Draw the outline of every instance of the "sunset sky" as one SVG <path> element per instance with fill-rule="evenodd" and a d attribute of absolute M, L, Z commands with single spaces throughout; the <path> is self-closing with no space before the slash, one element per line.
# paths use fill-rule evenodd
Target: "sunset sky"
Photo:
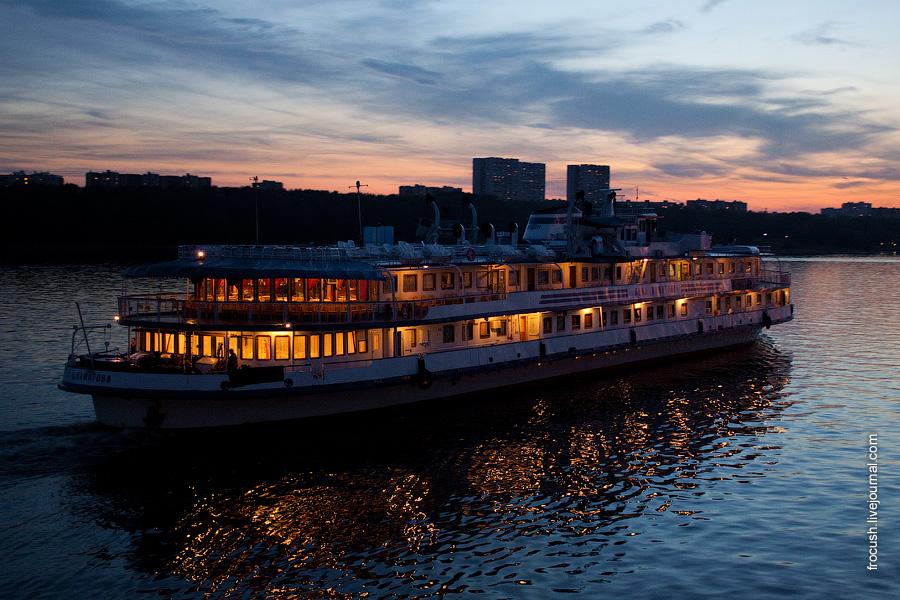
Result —
<path fill-rule="evenodd" d="M 566 164 L 610 164 L 613 186 L 623 188 L 626 199 L 657 200 L 721 199 L 746 201 L 752 210 L 815 212 L 850 201 L 900 208 L 900 1 L 886 0 L 855 3 L 821 0 L 577 1 L 236 0 L 0 0 L 0 171 L 50 171 L 82 186 L 88 170 L 211 176 L 214 185 L 248 185 L 250 176 L 281 181 L 288 187 L 346 191 L 358 179 L 373 193 L 396 193 L 400 184 L 448 185 L 471 190 L 472 157 L 508 157 L 547 164 L 547 197 L 565 197 Z"/>

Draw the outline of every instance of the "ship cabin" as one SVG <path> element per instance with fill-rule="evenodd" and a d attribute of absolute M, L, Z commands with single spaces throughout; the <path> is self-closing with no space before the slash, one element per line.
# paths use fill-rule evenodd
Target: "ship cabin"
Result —
<path fill-rule="evenodd" d="M 342 248 L 230 246 L 206 247 L 180 247 L 178 260 L 127 269 L 117 318 L 128 327 L 132 354 L 140 364 L 194 373 L 224 370 L 231 350 L 242 364 L 253 366 L 290 366 L 324 363 L 353 365 L 377 359 L 616 330 L 633 343 L 640 328 L 651 327 L 658 338 L 668 326 L 674 334 L 723 324 L 723 318 L 759 322 L 766 309 L 788 305 L 789 277 L 755 248 L 737 247 L 685 256 L 594 258 L 565 261 L 503 257 L 497 249 L 460 246 L 449 256 L 430 262 L 427 258 L 411 261 L 388 255 L 361 256 Z"/>

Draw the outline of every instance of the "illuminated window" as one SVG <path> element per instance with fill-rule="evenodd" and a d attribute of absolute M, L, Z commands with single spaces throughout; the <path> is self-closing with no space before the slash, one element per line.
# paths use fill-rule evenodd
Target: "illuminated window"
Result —
<path fill-rule="evenodd" d="M 286 360 L 290 358 L 290 336 L 285 335 L 275 336 L 275 360 Z"/>
<path fill-rule="evenodd" d="M 584 327 L 585 329 L 589 329 L 593 327 L 593 314 L 594 313 L 590 312 L 584 315 Z"/>
<path fill-rule="evenodd" d="M 489 324 L 486 320 L 479 323 L 479 330 L 481 338 L 485 338 L 490 337 L 490 333 Z"/>
<path fill-rule="evenodd" d="M 313 359 L 320 358 L 321 353 L 320 342 L 320 336 L 316 334 L 309 337 L 309 357 Z"/>
<path fill-rule="evenodd" d="M 294 337 L 294 348 L 293 359 L 307 359 L 307 337 L 303 335 L 298 335 Z"/>
<path fill-rule="evenodd" d="M 724 262 L 720 262 L 719 264 L 718 262 L 718 273 L 720 274 L 724 274 L 725 270 L 725 266 Z"/>
<path fill-rule="evenodd" d="M 323 341 L 322 348 L 322 353 L 323 357 L 329 357 L 333 355 L 333 334 L 322 334 Z"/>
<path fill-rule="evenodd" d="M 473 285 L 472 274 L 471 272 L 465 272 L 463 277 L 464 281 L 464 288 L 472 288 Z"/>
<path fill-rule="evenodd" d="M 674 318 L 675 316 L 675 304 L 673 303 L 669 303 L 668 306 L 668 317 L 670 318 Z"/>
<path fill-rule="evenodd" d="M 344 341 L 345 340 L 343 332 L 339 332 L 335 334 L 335 355 L 338 356 L 344 355 L 345 350 Z"/>
<path fill-rule="evenodd" d="M 267 335 L 257 336 L 257 358 L 260 360 L 271 360 L 271 337 Z"/>
<path fill-rule="evenodd" d="M 577 314 L 573 314 L 575 315 L 571 315 L 571 330 L 581 330 L 581 316 Z"/>
<path fill-rule="evenodd" d="M 687 308 L 688 310 L 687 303 L 685 302 L 681 304 L 681 316 L 687 316 Z"/>
<path fill-rule="evenodd" d="M 636 323 L 642 321 L 642 309 L 640 308 L 635 308 L 634 311 L 634 318 Z"/>
<path fill-rule="evenodd" d="M 351 355 L 356 353 L 358 345 L 357 340 L 357 332 L 353 331 L 347 333 L 347 354 Z"/>
<path fill-rule="evenodd" d="M 252 360 L 254 356 L 254 338 L 247 336 L 249 337 L 241 337 L 241 358 L 244 360 Z"/>

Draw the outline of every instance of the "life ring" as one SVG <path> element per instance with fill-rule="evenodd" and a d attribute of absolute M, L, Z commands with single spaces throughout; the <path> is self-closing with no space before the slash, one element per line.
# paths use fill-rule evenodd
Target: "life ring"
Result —
<path fill-rule="evenodd" d="M 404 320 L 408 320 L 412 317 L 413 311 L 412 305 L 409 303 L 407 303 L 402 306 L 401 311 L 401 316 Z"/>
<path fill-rule="evenodd" d="M 476 251 L 472 248 L 468 248 L 466 251 L 466 256 L 469 261 L 474 261 L 476 256 Z"/>

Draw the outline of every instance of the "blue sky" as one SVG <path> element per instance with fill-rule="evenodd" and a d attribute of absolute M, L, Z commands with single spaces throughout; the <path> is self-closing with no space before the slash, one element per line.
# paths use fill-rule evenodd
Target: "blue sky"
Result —
<path fill-rule="evenodd" d="M 547 197 L 564 197 L 566 164 L 610 164 L 613 182 L 632 200 L 639 186 L 641 200 L 725 199 L 746 201 L 755 210 L 810 210 L 862 200 L 878 206 L 900 206 L 900 99 L 898 75 L 900 3 L 812 1 L 582 2 L 414 2 L 405 0 L 160 2 L 121 0 L 0 0 L 0 172 L 48 170 L 82 185 L 87 170 L 209 175 L 217 185 L 246 185 L 250 176 L 283 181 L 287 187 L 344 190 L 360 179 L 375 193 L 396 193 L 397 186 L 417 183 L 471 188 L 471 158 L 497 155 L 547 164 Z"/>

